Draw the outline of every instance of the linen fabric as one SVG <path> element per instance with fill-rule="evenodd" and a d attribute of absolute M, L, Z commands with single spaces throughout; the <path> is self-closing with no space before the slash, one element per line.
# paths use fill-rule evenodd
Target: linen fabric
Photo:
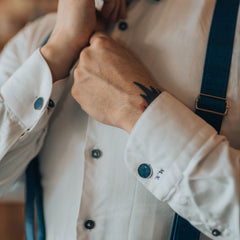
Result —
<path fill-rule="evenodd" d="M 240 124 L 240 87 L 239 78 L 240 24 L 238 18 L 227 97 L 232 104 L 229 113 L 224 119 L 220 135 L 208 124 L 194 113 L 195 98 L 199 94 L 208 36 L 215 1 L 203 0 L 199 1 L 183 0 L 179 1 L 169 0 L 158 2 L 143 0 L 133 0 L 129 7 L 128 16 L 126 20 L 128 28 L 123 31 L 118 28 L 118 23 L 109 27 L 108 34 L 121 41 L 135 53 L 149 69 L 161 87 L 166 89 L 143 113 L 130 134 L 123 130 L 102 124 L 87 115 L 73 99 L 70 93 L 73 80 L 73 70 L 70 76 L 52 85 L 52 79 L 50 71 L 38 48 L 53 28 L 56 18 L 55 14 L 48 15 L 28 25 L 11 40 L 2 52 L 0 60 L 0 134 L 0 194 L 4 195 L 23 173 L 30 160 L 40 152 L 41 175 L 44 192 L 44 209 L 46 225 L 47 239 L 92 240 L 165 240 L 170 238 L 171 227 L 175 211 L 189 221 L 203 233 L 200 239 L 236 240 L 240 238 L 239 228 Z M 153 173 L 152 178 L 144 179 L 138 175 L 138 166 L 144 163 L 151 166 Z M 40 97 L 44 98 L 43 105 L 40 110 L 34 109 L 34 103 Z M 95 226 L 91 231 L 85 228 L 86 220 L 94 220 Z M 93 158 L 91 152 L 98 148 L 101 152 L 100 158 Z M 57 106 L 52 109 L 48 108 L 48 103 L 51 98 Z M 213 236 L 212 232 L 217 229 L 222 234 L 217 237 Z"/>

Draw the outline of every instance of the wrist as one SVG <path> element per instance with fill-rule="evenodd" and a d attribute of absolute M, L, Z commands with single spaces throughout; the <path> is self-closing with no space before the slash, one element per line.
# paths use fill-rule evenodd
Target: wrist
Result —
<path fill-rule="evenodd" d="M 53 82 L 64 78 L 67 77 L 74 62 L 77 58 L 79 55 L 79 51 L 75 51 L 73 48 L 65 49 L 67 48 L 60 44 L 55 44 L 51 42 L 50 42 L 43 46 L 43 47 L 39 49 L 43 57 L 46 61 L 50 69 L 52 74 Z"/>
<path fill-rule="evenodd" d="M 151 86 L 149 89 L 143 86 L 143 85 L 136 82 L 134 82 L 137 86 L 141 88 L 142 90 L 146 95 L 140 94 L 140 96 L 130 103 L 128 105 L 128 110 L 127 110 L 124 118 L 122 118 L 123 128 L 124 129 L 129 133 L 133 130 L 132 129 L 142 114 L 155 99 L 160 95 L 162 91 L 159 90 L 158 87 L 155 88 Z M 138 98 L 141 97 L 140 99 Z"/>
<path fill-rule="evenodd" d="M 88 37 L 87 39 L 83 36 L 85 35 L 83 31 L 80 35 L 78 35 L 70 30 L 72 28 L 69 25 L 69 30 L 65 30 L 55 26 L 55 27 L 46 45 L 48 45 L 57 50 L 60 50 L 70 55 L 75 53 L 80 53 L 80 52 L 88 43 Z"/>
<path fill-rule="evenodd" d="M 119 117 L 120 124 L 120 128 L 124 129 L 126 131 L 130 134 L 133 128 L 138 120 L 141 116 L 143 112 L 141 110 L 138 105 L 132 102 L 131 104 L 130 102 L 124 110 L 124 115 L 122 111 L 121 113 L 121 117 Z"/>
<path fill-rule="evenodd" d="M 129 117 L 128 118 L 125 122 L 124 127 L 125 130 L 130 134 L 133 128 L 140 117 L 141 117 L 142 113 L 141 111 L 137 111 L 129 113 Z"/>

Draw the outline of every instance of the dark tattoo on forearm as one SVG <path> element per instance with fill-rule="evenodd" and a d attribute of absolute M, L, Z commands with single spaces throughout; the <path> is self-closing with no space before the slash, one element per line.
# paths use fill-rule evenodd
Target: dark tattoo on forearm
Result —
<path fill-rule="evenodd" d="M 137 82 L 134 82 L 134 84 L 138 86 L 145 94 L 144 96 L 144 94 L 140 94 L 140 95 L 143 99 L 143 101 L 140 105 L 141 110 L 144 112 L 146 108 L 150 105 L 153 100 L 158 97 L 161 92 L 159 89 L 154 88 L 151 86 L 150 85 L 150 89 Z"/>

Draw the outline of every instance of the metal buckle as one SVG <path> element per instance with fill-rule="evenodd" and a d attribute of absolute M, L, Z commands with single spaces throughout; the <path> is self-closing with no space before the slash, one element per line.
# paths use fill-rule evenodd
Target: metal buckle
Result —
<path fill-rule="evenodd" d="M 195 108 L 198 110 L 211 113 L 223 116 L 227 115 L 229 107 L 230 107 L 229 105 L 229 101 L 225 98 L 215 96 L 206 94 L 200 93 L 196 99 L 195 104 Z M 198 107 L 198 103 L 200 96 L 204 96 L 207 97 L 221 100 L 225 101 L 226 105 L 226 109 L 224 113 L 222 113 L 206 109 Z"/>

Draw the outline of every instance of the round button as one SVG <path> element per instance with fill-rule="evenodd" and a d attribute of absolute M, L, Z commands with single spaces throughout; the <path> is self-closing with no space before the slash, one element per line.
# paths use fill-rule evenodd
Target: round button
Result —
<path fill-rule="evenodd" d="M 138 173 L 140 177 L 145 178 L 150 178 L 152 175 L 152 169 L 150 165 L 146 164 L 141 164 L 138 168 Z"/>
<path fill-rule="evenodd" d="M 49 101 L 48 107 L 50 108 L 54 108 L 55 106 L 55 104 L 53 100 L 51 98 Z"/>
<path fill-rule="evenodd" d="M 34 109 L 36 110 L 40 110 L 42 108 L 43 104 L 44 101 L 42 97 L 40 97 L 35 101 L 34 105 Z"/>
<path fill-rule="evenodd" d="M 215 236 L 220 236 L 221 234 L 221 232 L 219 230 L 215 229 L 212 231 L 212 235 Z"/>
<path fill-rule="evenodd" d="M 101 157 L 101 151 L 99 149 L 95 149 L 93 150 L 92 150 L 91 154 L 92 158 L 93 158 L 97 159 Z"/>
<path fill-rule="evenodd" d="M 118 26 L 120 30 L 125 31 L 128 27 L 128 25 L 125 21 L 121 21 Z"/>
<path fill-rule="evenodd" d="M 90 230 L 94 228 L 95 226 L 95 222 L 92 220 L 87 220 L 84 224 L 85 228 Z"/>

